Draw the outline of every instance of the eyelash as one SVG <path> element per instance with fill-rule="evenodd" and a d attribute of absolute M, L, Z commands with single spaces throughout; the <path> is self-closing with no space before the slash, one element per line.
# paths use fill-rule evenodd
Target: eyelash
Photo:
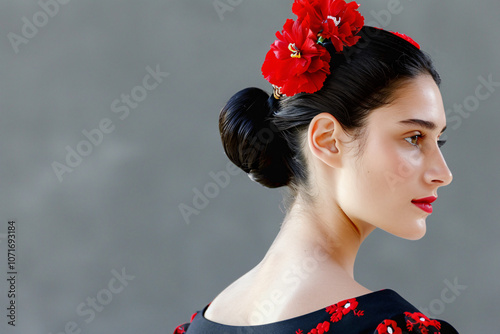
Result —
<path fill-rule="evenodd" d="M 410 138 L 414 138 L 416 137 L 422 139 L 426 136 L 423 134 L 418 134 L 410 137 L 406 137 L 405 140 Z M 446 140 L 438 140 L 437 143 L 439 148 L 441 148 L 446 142 Z M 413 144 L 409 141 L 407 141 L 410 145 L 414 146 L 418 146 L 418 144 Z"/>

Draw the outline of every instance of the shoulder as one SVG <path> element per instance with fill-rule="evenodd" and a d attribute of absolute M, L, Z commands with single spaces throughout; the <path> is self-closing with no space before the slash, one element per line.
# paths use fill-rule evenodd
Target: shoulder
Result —
<path fill-rule="evenodd" d="M 173 334 L 181 334 L 186 333 L 187 330 L 189 326 L 189 323 L 187 323 L 185 324 L 180 325 L 174 330 Z"/>
<path fill-rule="evenodd" d="M 204 317 L 204 313 L 210 304 L 206 306 L 203 310 L 196 313 L 191 317 L 191 322 L 178 327 L 174 334 L 192 333 L 215 334 L 225 333 L 231 334 L 243 333 L 248 330 L 255 334 L 286 333 L 300 334 L 311 333 L 324 333 L 328 332 L 341 333 L 386 334 L 459 334 L 453 327 L 444 321 L 429 318 L 393 290 L 385 289 L 341 301 L 322 309 L 290 319 L 258 326 L 228 326 L 208 320 Z"/>
<path fill-rule="evenodd" d="M 191 323 L 185 323 L 184 324 L 177 326 L 174 331 L 173 334 L 182 334 L 186 333 Z M 199 312 L 195 312 L 191 317 L 191 319 L 190 321 L 192 322 L 195 317 L 196 317 Z"/>
<path fill-rule="evenodd" d="M 387 303 L 384 301 L 379 301 L 385 305 L 385 312 L 380 312 L 377 321 L 377 325 L 373 334 L 458 334 L 457 330 L 448 323 L 442 320 L 432 319 L 422 313 L 414 306 L 396 292 L 392 290 L 386 290 L 388 294 L 392 296 Z"/>
<path fill-rule="evenodd" d="M 429 318 L 425 315 L 419 312 L 404 312 L 387 319 L 383 320 L 376 328 L 373 334 L 451 334 L 458 334 L 458 331 L 448 323 L 442 320 L 432 319 Z"/>
<path fill-rule="evenodd" d="M 343 325 L 347 325 L 349 329 L 359 326 L 363 333 L 384 334 L 458 334 L 458 331 L 445 321 L 436 319 L 432 319 L 422 313 L 413 305 L 395 291 L 390 289 L 386 289 L 373 293 L 369 294 L 361 298 L 350 300 L 345 306 L 344 303 L 337 305 L 345 314 L 345 307 L 354 308 L 353 315 L 362 316 L 358 319 L 354 320 L 354 316 L 350 319 L 346 318 Z M 335 320 L 332 317 L 331 321 Z"/>

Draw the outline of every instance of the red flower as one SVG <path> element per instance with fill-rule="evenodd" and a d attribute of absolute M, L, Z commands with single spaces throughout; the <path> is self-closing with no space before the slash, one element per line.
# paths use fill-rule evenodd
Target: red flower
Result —
<path fill-rule="evenodd" d="M 295 21 L 288 18 L 281 33 L 276 33 L 277 40 L 271 46 L 271 50 L 267 53 L 265 61 L 262 67 L 262 72 L 265 78 L 272 84 L 280 88 L 280 92 L 288 96 L 292 96 L 298 93 L 313 93 L 321 89 L 328 74 L 330 74 L 330 68 L 329 64 L 331 57 L 328 51 L 321 45 L 317 43 L 317 39 L 314 33 L 309 28 L 309 19 Z"/>
<path fill-rule="evenodd" d="M 303 332 L 300 328 L 299 330 L 297 330 L 295 334 L 303 334 Z"/>
<path fill-rule="evenodd" d="M 356 35 L 364 25 L 364 18 L 357 10 L 360 5 L 353 1 L 347 4 L 344 0 L 295 0 L 292 10 L 301 20 L 310 17 L 311 23 L 310 27 L 312 31 L 317 32 L 321 39 L 330 39 L 337 52 L 341 52 L 344 46 L 353 46 L 361 37 Z"/>
<path fill-rule="evenodd" d="M 412 44 L 419 49 L 420 49 L 420 45 L 414 40 L 410 37 L 404 34 L 397 32 L 391 32 L 394 34 L 404 39 Z"/>
<path fill-rule="evenodd" d="M 358 302 L 353 298 L 354 299 L 350 299 L 343 301 L 342 301 L 337 305 L 341 308 L 342 312 L 344 315 L 351 311 L 356 309 L 358 305 Z"/>
<path fill-rule="evenodd" d="M 439 330 L 441 326 L 440 322 L 436 320 L 430 320 L 428 317 L 421 313 L 417 312 L 413 313 L 405 312 L 406 324 L 409 331 L 412 331 L 414 327 L 418 325 L 418 329 L 420 330 L 422 334 L 427 334 L 428 332 L 428 327 L 431 326 Z"/>
<path fill-rule="evenodd" d="M 325 322 L 318 324 L 316 328 L 311 330 L 308 334 L 323 334 L 328 332 L 330 328 L 330 323 L 327 321 L 326 320 Z"/>
<path fill-rule="evenodd" d="M 350 299 L 342 301 L 334 305 L 332 305 L 326 308 L 327 312 L 332 315 L 330 319 L 332 323 L 333 322 L 337 322 L 341 320 L 343 316 L 347 314 L 351 311 L 355 312 L 356 309 L 358 305 L 358 303 L 355 298 L 351 299 Z"/>
<path fill-rule="evenodd" d="M 181 334 L 185 333 L 185 330 L 183 325 L 179 325 L 181 326 L 178 326 L 175 330 L 173 334 Z"/>
<path fill-rule="evenodd" d="M 402 330 L 398 327 L 396 322 L 392 320 L 385 320 L 375 329 L 377 330 L 377 334 L 402 334 Z"/>

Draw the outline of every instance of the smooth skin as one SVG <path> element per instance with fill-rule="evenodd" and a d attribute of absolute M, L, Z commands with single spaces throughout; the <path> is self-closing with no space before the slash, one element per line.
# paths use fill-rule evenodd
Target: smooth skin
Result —
<path fill-rule="evenodd" d="M 318 114 L 310 123 L 304 148 L 310 173 L 314 204 L 309 203 L 299 195 L 291 207 L 275 240 L 264 258 L 258 265 L 227 288 L 215 298 L 205 313 L 205 318 L 221 324 L 237 326 L 260 325 L 284 320 L 312 312 L 346 299 L 372 292 L 355 281 L 353 272 L 356 255 L 364 239 L 376 228 L 408 240 L 416 240 L 425 236 L 427 213 L 413 204 L 411 200 L 437 195 L 437 189 L 450 183 L 453 177 L 439 149 L 439 138 L 447 124 L 442 98 L 438 87 L 429 75 L 421 75 L 397 90 L 394 103 L 374 110 L 368 116 L 364 137 L 354 141 L 342 128 L 335 117 L 327 113 Z"/>

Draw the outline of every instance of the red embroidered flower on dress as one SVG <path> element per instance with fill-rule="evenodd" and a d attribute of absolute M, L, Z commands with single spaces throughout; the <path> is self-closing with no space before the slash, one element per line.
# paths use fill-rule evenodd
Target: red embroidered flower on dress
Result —
<path fill-rule="evenodd" d="M 330 39 L 337 52 L 341 52 L 344 46 L 353 46 L 361 37 L 356 35 L 364 25 L 364 18 L 357 10 L 360 6 L 355 2 L 351 2 L 347 4 L 344 0 L 328 0 L 324 1 L 314 0 L 296 0 L 291 10 L 302 20 L 309 15 L 311 22 L 311 30 L 317 31 L 320 39 Z"/>
<path fill-rule="evenodd" d="M 379 324 L 376 330 L 377 330 L 377 334 L 402 334 L 402 329 L 397 326 L 397 322 L 393 320 L 385 320 L 380 324 Z"/>
<path fill-rule="evenodd" d="M 327 321 L 326 320 L 325 322 L 318 324 L 316 328 L 311 330 L 308 334 L 323 334 L 328 332 L 330 328 L 330 323 Z"/>
<path fill-rule="evenodd" d="M 173 334 L 183 334 L 185 333 L 185 329 L 184 329 L 183 325 L 179 325 L 181 326 L 178 326 L 175 330 Z"/>
<path fill-rule="evenodd" d="M 345 300 L 331 306 L 327 307 L 326 311 L 330 314 L 331 314 L 331 322 L 335 323 L 341 320 L 343 316 L 347 314 L 351 311 L 355 312 L 356 314 L 356 309 L 358 305 L 358 303 L 354 297 L 353 299 L 351 299 Z M 358 311 L 358 316 L 362 315 L 362 311 L 360 311 L 359 313 Z"/>
<path fill-rule="evenodd" d="M 352 46 L 359 40 L 360 36 L 355 36 L 360 30 L 364 23 L 364 18 L 355 10 L 360 6 L 353 1 L 346 5 L 345 0 L 295 0 L 292 10 L 299 18 L 295 21 L 288 18 L 281 33 L 276 33 L 277 40 L 271 45 L 271 49 L 267 54 L 262 69 L 262 74 L 275 88 L 281 94 L 292 96 L 299 93 L 313 93 L 321 89 L 327 77 L 330 73 L 330 65 L 331 55 L 322 44 L 325 40 L 330 40 L 338 53 L 342 51 L 344 46 Z"/>
<path fill-rule="evenodd" d="M 406 312 L 404 313 L 406 320 L 406 324 L 409 331 L 413 331 L 414 327 L 418 326 L 418 330 L 423 334 L 429 334 L 428 327 L 432 326 L 439 330 L 441 327 L 441 323 L 436 320 L 431 320 L 423 314 L 418 312 L 412 313 Z"/>
<path fill-rule="evenodd" d="M 321 45 L 317 43 L 317 38 L 313 32 L 308 28 L 308 19 L 301 21 L 288 19 L 285 24 L 282 32 L 276 32 L 277 40 L 271 45 L 271 49 L 268 53 L 262 68 L 262 72 L 265 78 L 272 84 L 280 88 L 280 93 L 290 96 L 303 92 L 308 93 L 313 93 L 321 88 L 327 76 L 330 72 L 329 64 L 331 57 L 328 51 Z"/>

